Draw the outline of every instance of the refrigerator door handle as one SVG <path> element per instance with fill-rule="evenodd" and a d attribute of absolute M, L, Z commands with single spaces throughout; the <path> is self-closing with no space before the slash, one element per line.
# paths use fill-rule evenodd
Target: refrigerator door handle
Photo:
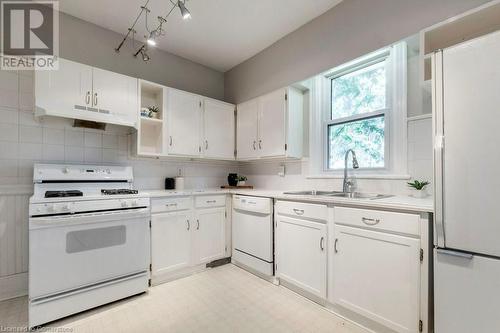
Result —
<path fill-rule="evenodd" d="M 441 248 L 445 248 L 445 231 L 444 224 L 443 201 L 443 193 L 444 165 L 443 161 L 444 153 L 444 120 L 443 97 L 443 55 L 442 51 L 436 51 L 432 56 L 432 84 L 433 98 L 432 102 L 433 120 L 434 148 L 434 206 L 435 212 L 434 216 L 436 237 L 436 245 Z"/>
<path fill-rule="evenodd" d="M 457 251 L 442 249 L 436 249 L 437 253 L 461 258 L 466 259 L 472 260 L 474 256 L 472 254 L 468 253 L 461 252 Z"/>

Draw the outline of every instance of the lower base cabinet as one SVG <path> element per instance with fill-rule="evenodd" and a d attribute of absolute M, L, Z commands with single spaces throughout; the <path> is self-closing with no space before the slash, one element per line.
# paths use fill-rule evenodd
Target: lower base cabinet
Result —
<path fill-rule="evenodd" d="M 322 299 L 326 299 L 327 293 L 327 253 L 326 248 L 327 232 L 327 228 L 326 224 L 295 218 L 277 215 L 276 228 L 276 248 L 275 252 L 276 258 L 276 277 L 286 281 L 311 294 Z"/>
<path fill-rule="evenodd" d="M 410 219 L 411 215 L 396 215 L 397 213 L 349 209 L 339 208 L 335 216 L 342 216 L 349 225 L 334 224 L 334 234 L 332 278 L 331 302 L 372 320 L 397 332 L 418 333 L 421 329 L 421 245 L 420 238 L 416 235 L 404 235 L 389 231 L 392 227 L 391 221 L 401 218 Z M 401 220 L 401 227 L 407 225 L 407 221 Z M 356 225 L 363 222 L 367 223 L 366 227 Z M 358 221 L 358 215 L 362 216 Z"/>
<path fill-rule="evenodd" d="M 151 237 L 152 259 L 152 275 L 157 276 L 185 268 L 190 267 L 192 260 L 192 239 L 193 237 L 191 229 L 190 212 L 174 212 L 172 213 L 164 213 L 153 215 L 151 221 Z"/>
<path fill-rule="evenodd" d="M 226 257 L 226 239 L 225 235 L 226 225 L 226 218 L 225 195 L 216 201 L 208 199 L 208 206 L 197 208 L 193 203 L 194 199 L 189 197 L 160 199 L 152 199 L 151 238 L 151 270 L 152 280 L 154 284 L 170 280 L 188 273 L 195 268 L 215 260 Z M 210 205 L 217 205 L 220 207 L 210 207 Z"/>
<path fill-rule="evenodd" d="M 195 236 L 197 248 L 197 257 L 196 262 L 201 264 L 210 262 L 225 257 L 225 215 L 226 213 L 225 208 L 207 208 L 205 209 L 196 210 L 196 223 Z"/>

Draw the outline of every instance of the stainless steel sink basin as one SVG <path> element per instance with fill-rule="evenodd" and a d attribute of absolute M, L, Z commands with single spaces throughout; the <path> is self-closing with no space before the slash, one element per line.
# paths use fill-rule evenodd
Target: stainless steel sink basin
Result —
<path fill-rule="evenodd" d="M 328 196 L 336 194 L 340 194 L 344 192 L 336 191 L 323 191 L 311 190 L 309 191 L 296 191 L 284 192 L 284 194 L 289 195 L 301 195 L 320 196 Z"/>
<path fill-rule="evenodd" d="M 308 191 L 296 191 L 284 192 L 284 194 L 289 195 L 315 196 L 325 196 L 338 197 L 354 199 L 363 199 L 374 200 L 392 197 L 392 195 L 388 195 L 368 193 L 355 192 L 349 193 L 345 193 L 341 191 L 323 191 L 312 190 Z"/>
<path fill-rule="evenodd" d="M 364 193 L 356 192 L 346 193 L 343 192 L 339 193 L 331 194 L 330 196 L 347 198 L 354 199 L 365 199 L 374 200 L 392 197 L 392 195 L 375 194 L 371 193 Z"/>

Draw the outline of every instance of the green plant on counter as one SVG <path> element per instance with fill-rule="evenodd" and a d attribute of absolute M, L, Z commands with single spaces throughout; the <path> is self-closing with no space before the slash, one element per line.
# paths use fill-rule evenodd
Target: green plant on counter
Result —
<path fill-rule="evenodd" d="M 407 183 L 409 187 L 413 188 L 417 190 L 423 190 L 425 187 L 426 186 L 430 184 L 430 182 L 426 181 L 422 181 L 414 180 L 413 182 L 409 182 Z"/>
<path fill-rule="evenodd" d="M 247 181 L 247 177 L 245 176 L 238 176 L 238 181 Z"/>

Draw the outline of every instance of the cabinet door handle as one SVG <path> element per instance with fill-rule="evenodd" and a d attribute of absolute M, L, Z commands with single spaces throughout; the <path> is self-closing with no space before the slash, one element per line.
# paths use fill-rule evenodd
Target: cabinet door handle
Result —
<path fill-rule="evenodd" d="M 188 220 L 186 220 L 187 224 L 187 229 L 189 232 L 190 228 L 190 221 Z"/>
<path fill-rule="evenodd" d="M 206 200 L 206 202 L 207 204 L 212 203 L 216 203 L 216 200 Z"/>
<path fill-rule="evenodd" d="M 259 145 L 259 149 L 262 149 L 262 140 L 259 140 L 259 144 L 257 145 Z"/>
<path fill-rule="evenodd" d="M 172 146 L 173 141 L 172 136 L 169 136 L 169 145 Z"/>
<path fill-rule="evenodd" d="M 376 219 L 370 218 L 362 217 L 362 222 L 366 224 L 367 225 L 373 226 L 374 225 L 378 225 L 376 224 L 380 223 L 380 219 Z"/>
<path fill-rule="evenodd" d="M 90 91 L 87 91 L 85 98 L 85 102 L 87 105 L 91 103 L 90 102 L 91 95 Z"/>
<path fill-rule="evenodd" d="M 337 245 L 338 241 L 338 239 L 335 239 L 334 244 L 334 253 L 338 253 Z"/>
<path fill-rule="evenodd" d="M 253 141 L 253 149 L 256 150 L 256 141 Z"/>
<path fill-rule="evenodd" d="M 200 228 L 200 223 L 198 218 L 197 221 L 197 226 L 196 230 L 199 230 Z"/>
<path fill-rule="evenodd" d="M 205 140 L 205 150 L 208 150 L 208 140 Z"/>
<path fill-rule="evenodd" d="M 97 106 L 98 102 L 98 94 L 96 93 L 94 93 L 94 104 L 92 105 Z"/>
<path fill-rule="evenodd" d="M 302 215 L 304 214 L 304 210 L 302 209 L 298 209 L 294 208 L 293 211 L 298 215 Z"/>
<path fill-rule="evenodd" d="M 320 247 L 321 251 L 324 251 L 324 237 L 321 237 L 320 242 Z"/>

